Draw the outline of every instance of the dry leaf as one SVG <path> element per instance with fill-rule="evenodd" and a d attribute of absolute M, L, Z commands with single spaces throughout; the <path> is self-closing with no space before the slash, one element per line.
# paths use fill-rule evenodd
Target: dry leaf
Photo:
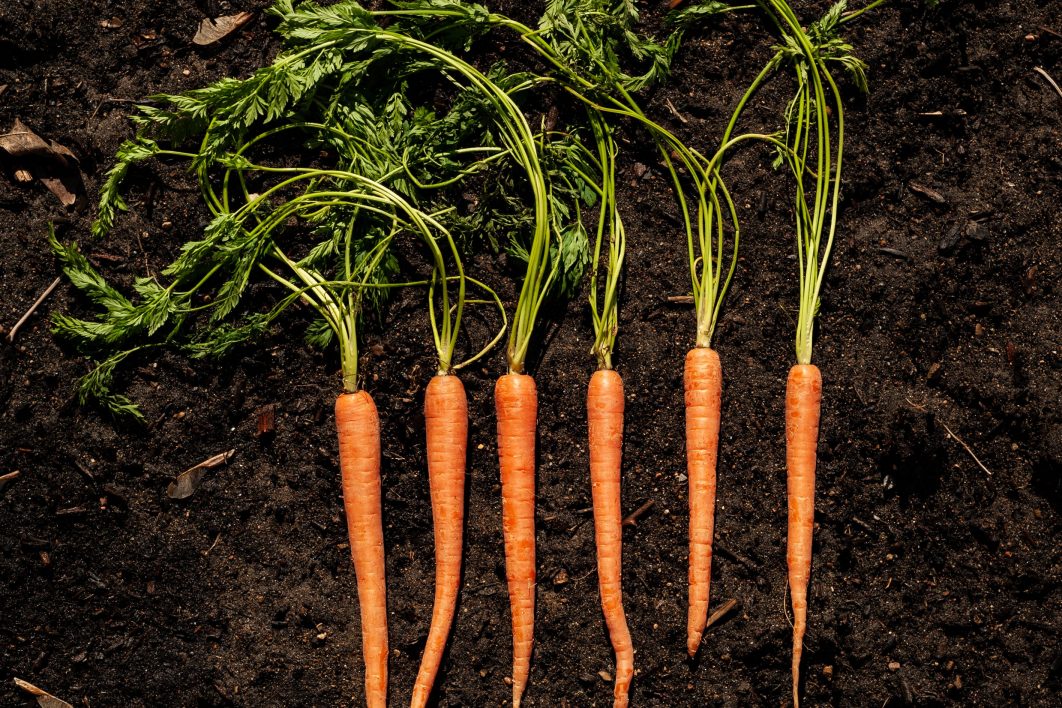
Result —
<path fill-rule="evenodd" d="M 17 181 L 28 181 L 33 178 L 37 179 L 55 195 L 66 206 L 73 206 L 84 190 L 77 158 L 68 148 L 53 141 L 46 141 L 37 135 L 20 121 L 16 119 L 10 132 L 0 135 L 0 150 L 6 153 L 14 163 L 14 173 Z"/>
<path fill-rule="evenodd" d="M 243 26 L 253 17 L 253 13 L 247 12 L 242 12 L 237 14 L 213 19 L 206 18 L 202 20 L 192 42 L 201 46 L 211 45 L 223 39 Z"/>
<path fill-rule="evenodd" d="M 37 698 L 38 704 L 41 708 L 73 708 L 71 704 L 52 695 L 36 686 L 18 678 L 14 678 L 14 682 L 17 687 L 29 693 Z"/>
<path fill-rule="evenodd" d="M 234 455 L 237 450 L 233 449 L 214 456 L 186 470 L 177 476 L 174 481 L 169 484 L 167 490 L 167 496 L 171 499 L 185 499 L 191 496 L 197 490 L 201 483 L 206 470 L 222 465 Z"/>

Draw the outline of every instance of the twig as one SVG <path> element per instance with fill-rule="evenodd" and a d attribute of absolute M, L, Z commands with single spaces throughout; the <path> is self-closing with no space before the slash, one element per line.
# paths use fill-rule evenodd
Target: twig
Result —
<path fill-rule="evenodd" d="M 667 296 L 667 303 L 682 304 L 691 304 L 695 301 L 691 295 L 678 295 L 676 296 Z"/>
<path fill-rule="evenodd" d="M 61 277 L 57 277 L 22 316 L 7 335 L 9 342 L 13 342 L 18 330 L 50 295 L 61 282 Z"/>
<path fill-rule="evenodd" d="M 970 447 L 949 428 L 945 422 L 941 421 L 941 424 L 950 436 L 960 444 L 967 452 L 977 464 L 988 476 L 992 476 L 992 472 L 982 463 Z"/>
<path fill-rule="evenodd" d="M 688 119 L 683 116 L 675 107 L 669 99 L 665 99 L 665 103 L 672 113 L 678 120 L 684 124 L 688 124 L 689 123 Z"/>
<path fill-rule="evenodd" d="M 629 515 L 622 520 L 621 525 L 624 527 L 637 525 L 637 520 L 652 508 L 655 504 L 654 500 L 650 499 Z"/>
<path fill-rule="evenodd" d="M 1061 99 L 1062 97 L 1062 90 L 1052 77 L 1041 67 L 1035 67 L 1033 70 L 1040 74 L 1048 81 L 1058 94 Z"/>
<path fill-rule="evenodd" d="M 708 617 L 706 624 L 706 629 L 720 620 L 729 613 L 740 606 L 739 600 L 735 599 L 730 599 Z"/>

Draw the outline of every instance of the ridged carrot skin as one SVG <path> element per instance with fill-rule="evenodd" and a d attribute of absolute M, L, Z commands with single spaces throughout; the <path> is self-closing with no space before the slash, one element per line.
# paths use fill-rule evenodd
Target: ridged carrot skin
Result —
<path fill-rule="evenodd" d="M 684 378 L 686 421 L 687 474 L 689 485 L 689 507 L 690 511 L 689 598 L 687 629 L 687 648 L 690 658 L 697 653 L 706 625 L 709 602 L 716 491 L 717 484 L 716 475 L 719 435 L 722 385 L 721 366 L 718 354 L 710 348 L 698 347 L 689 351 L 686 358 Z"/>
<path fill-rule="evenodd" d="M 361 616 L 362 639 L 365 668 L 365 701 L 368 708 L 385 708 L 387 700 L 387 674 L 388 640 L 384 548 L 383 544 L 380 439 L 380 426 L 376 407 L 370 395 L 364 391 L 339 395 L 336 402 L 336 423 L 338 436 L 343 496 Z"/>
<path fill-rule="evenodd" d="M 498 378 L 495 390 L 495 397 L 498 432 L 498 448 L 501 482 L 503 531 L 506 562 L 506 570 L 512 617 L 513 645 L 513 708 L 519 708 L 528 680 L 533 643 L 536 577 L 535 562 L 535 444 L 537 420 L 537 394 L 534 379 L 528 375 L 511 373 Z"/>
<path fill-rule="evenodd" d="M 807 617 L 807 591 L 811 570 L 815 497 L 815 476 L 820 415 L 822 382 L 819 370 L 815 365 L 797 365 L 792 367 L 788 378 L 786 398 L 786 437 L 788 508 L 787 556 L 788 578 L 793 610 L 792 681 L 794 708 L 800 706 L 798 693 L 800 664 Z"/>
<path fill-rule="evenodd" d="M 431 623 L 421 663 L 415 683 L 411 703 L 412 708 L 421 708 L 427 704 L 443 656 L 455 613 L 461 576 L 466 460 L 468 432 L 467 398 L 462 382 L 455 375 L 437 375 L 430 381 L 425 394 L 425 416 L 427 443 L 427 459 L 434 528 L 436 571 L 435 596 Z"/>
<path fill-rule="evenodd" d="M 588 389 L 587 407 L 590 466 L 597 559 L 599 592 L 608 631 L 616 656 L 616 666 L 614 690 L 614 708 L 626 708 L 633 671 L 633 646 L 622 603 L 622 534 L 621 477 L 625 398 L 622 377 L 613 370 L 598 370 L 591 378 Z"/>

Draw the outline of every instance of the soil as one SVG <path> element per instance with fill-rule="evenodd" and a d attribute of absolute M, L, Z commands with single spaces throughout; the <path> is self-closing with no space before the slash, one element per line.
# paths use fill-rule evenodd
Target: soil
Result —
<path fill-rule="evenodd" d="M 848 86 L 846 170 L 841 226 L 820 315 L 814 356 L 825 381 L 809 635 L 804 656 L 805 705 L 1057 705 L 1062 681 L 1062 413 L 1062 99 L 1035 67 L 1062 81 L 1062 5 L 1028 0 L 923 3 L 895 0 L 853 23 L 846 32 L 869 66 L 871 93 L 863 98 Z M 140 361 L 121 379 L 149 420 L 141 427 L 77 405 L 73 386 L 88 364 L 49 334 L 47 314 L 89 309 L 65 281 L 0 353 L 0 474 L 20 472 L 0 493 L 0 705 L 29 705 L 11 679 L 23 678 L 78 706 L 358 705 L 362 678 L 354 578 L 345 541 L 331 407 L 339 382 L 335 352 L 317 352 L 281 331 L 225 360 L 192 363 L 175 353 Z M 744 251 L 716 340 L 725 373 L 712 605 L 741 603 L 708 631 L 697 662 L 685 661 L 686 544 L 682 360 L 694 337 L 694 313 L 666 297 L 689 292 L 685 248 L 668 185 L 645 137 L 633 129 L 623 136 L 623 213 L 631 243 L 616 361 L 627 386 L 624 509 L 655 505 L 625 535 L 624 598 L 637 651 L 633 703 L 640 706 L 777 705 L 788 703 L 790 627 L 786 612 L 783 392 L 792 352 L 795 294 L 788 191 L 761 150 L 743 150 L 729 165 L 745 220 Z M 226 75 L 243 76 L 277 51 L 271 21 L 261 15 L 219 47 L 199 49 L 190 42 L 200 18 L 267 5 L 206 0 L 9 0 L 0 9 L 0 124 L 7 131 L 15 119 L 75 152 L 91 195 L 120 141 L 131 135 L 130 103 L 153 92 L 190 89 Z M 580 298 L 548 314 L 532 365 L 540 391 L 537 644 L 526 706 L 606 706 L 613 662 L 598 604 L 582 396 L 593 365 L 586 303 Z M 382 416 L 393 702 L 407 701 L 428 628 L 433 592 L 432 530 L 423 454 L 422 393 L 434 367 L 419 298 L 397 299 L 366 335 L 363 369 Z M 131 213 L 107 242 L 89 243 L 90 208 L 68 211 L 45 188 L 0 177 L 0 323 L 9 328 L 59 273 L 42 236 L 50 219 L 118 281 L 163 262 L 161 252 L 194 236 L 207 217 L 182 174 L 160 168 L 136 174 Z M 439 706 L 502 706 L 509 700 L 510 639 L 491 390 L 505 357 L 497 351 L 464 376 L 472 414 L 465 579 L 459 613 L 436 696 Z M 696 145 L 711 145 L 734 102 L 770 53 L 771 35 L 755 16 L 732 16 L 692 37 L 678 58 L 672 82 L 646 95 L 649 113 Z M 165 488 L 179 471 L 230 448 L 236 453 L 186 501 L 169 500 Z M 774 130 L 790 84 L 780 76 L 756 97 L 746 127 Z M 503 260 L 484 255 L 472 269 L 514 295 Z M 276 434 L 257 436 L 258 412 L 275 404 Z M 511 3 L 508 9 L 531 21 L 540 8 Z"/>

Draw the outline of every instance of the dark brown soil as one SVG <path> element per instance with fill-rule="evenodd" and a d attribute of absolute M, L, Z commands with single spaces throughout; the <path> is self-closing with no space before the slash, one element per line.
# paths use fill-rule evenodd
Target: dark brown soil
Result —
<path fill-rule="evenodd" d="M 1035 66 L 1062 80 L 1062 5 L 1028 0 L 923 3 L 896 0 L 850 27 L 849 35 L 870 67 L 870 97 L 850 93 L 842 225 L 823 301 L 815 353 L 825 379 L 813 589 L 804 669 L 806 705 L 1057 705 L 1062 673 L 1062 553 L 1059 546 L 1062 505 L 1062 101 Z M 316 353 L 282 332 L 222 362 L 191 363 L 177 355 L 140 360 L 123 380 L 147 413 L 149 426 L 118 423 L 75 402 L 72 389 L 86 362 L 51 338 L 44 318 L 55 309 L 87 311 L 65 282 L 10 343 L 0 345 L 0 473 L 21 472 L 0 494 L 0 705 L 24 705 L 12 677 L 28 680 L 79 706 L 360 705 L 361 663 L 354 580 L 345 543 L 331 406 L 339 382 L 335 353 Z M 665 299 L 689 288 L 675 204 L 645 138 L 632 131 L 625 139 L 624 212 L 631 246 L 617 360 L 628 390 L 624 508 L 656 505 L 624 538 L 626 604 L 637 651 L 633 699 L 639 706 L 778 705 L 788 702 L 790 629 L 786 614 L 783 388 L 791 354 L 795 297 L 788 192 L 762 152 L 747 150 L 730 163 L 745 219 L 745 250 L 717 339 L 726 375 L 712 606 L 737 598 L 741 607 L 708 632 L 697 664 L 685 661 L 686 532 L 681 367 L 694 333 L 692 312 Z M 203 52 L 189 43 L 200 17 L 267 4 L 208 0 L 7 0 L 0 16 L 0 131 L 17 119 L 77 153 L 91 194 L 121 140 L 130 135 L 129 103 L 152 92 L 193 88 L 225 75 L 243 76 L 277 50 L 268 21 L 260 16 L 221 48 Z M 608 706 L 612 657 L 598 606 L 582 398 L 591 367 L 589 318 L 582 298 L 546 321 L 547 340 L 532 364 L 541 391 L 537 642 L 527 706 Z M 419 300 L 411 295 L 394 303 L 367 338 L 364 368 L 384 421 L 384 484 L 391 623 L 391 696 L 397 706 L 408 700 L 430 616 L 434 564 L 420 406 L 433 361 Z M 66 212 L 46 190 L 0 178 L 0 321 L 8 329 L 58 274 L 42 234 L 53 219 L 113 277 L 126 278 L 197 232 L 207 216 L 179 173 L 138 173 L 131 214 L 110 240 L 88 243 L 88 212 Z M 440 706 L 505 705 L 510 651 L 491 393 L 504 359 L 500 350 L 466 376 L 472 416 L 466 574 L 459 615 L 437 695 Z M 679 58 L 673 82 L 646 99 L 653 115 L 699 146 L 711 145 L 733 103 L 770 52 L 771 37 L 753 17 L 734 17 L 692 39 Z M 188 501 L 170 501 L 165 488 L 177 472 L 230 447 L 237 451 Z M 746 126 L 773 130 L 790 84 L 781 76 L 757 97 Z M 277 404 L 276 437 L 256 438 L 256 411 Z M 507 272 L 486 256 L 474 268 L 498 284 Z"/>

